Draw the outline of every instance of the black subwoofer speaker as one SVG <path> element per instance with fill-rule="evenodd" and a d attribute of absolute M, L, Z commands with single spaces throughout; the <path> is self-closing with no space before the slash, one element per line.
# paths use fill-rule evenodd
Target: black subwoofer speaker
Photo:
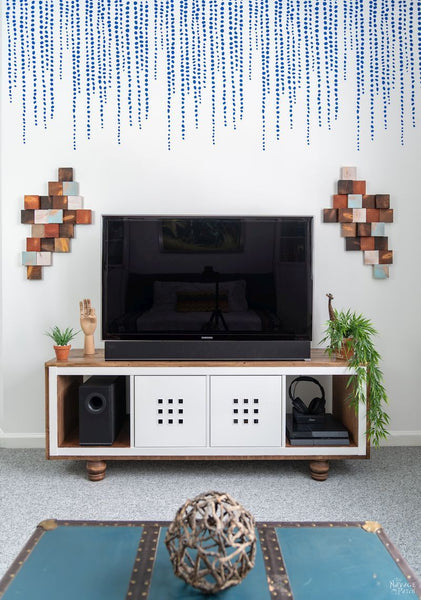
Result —
<path fill-rule="evenodd" d="M 79 445 L 112 445 L 122 426 L 126 410 L 126 389 L 124 376 L 92 376 L 79 387 Z"/>

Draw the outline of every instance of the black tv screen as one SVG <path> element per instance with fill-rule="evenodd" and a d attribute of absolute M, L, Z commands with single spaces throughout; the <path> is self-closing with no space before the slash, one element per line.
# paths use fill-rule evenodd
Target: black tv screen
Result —
<path fill-rule="evenodd" d="M 102 332 L 106 350 L 106 358 L 122 359 L 173 358 L 308 358 L 312 330 L 312 217 L 269 217 L 103 216 L 102 305 Z M 293 342 L 300 351 L 292 350 L 282 357 L 286 347 Z M 306 356 L 296 356 L 297 352 L 304 352 Z"/>

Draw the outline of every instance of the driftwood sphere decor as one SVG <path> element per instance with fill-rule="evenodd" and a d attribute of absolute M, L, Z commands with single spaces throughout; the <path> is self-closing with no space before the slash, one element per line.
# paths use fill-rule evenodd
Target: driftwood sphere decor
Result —
<path fill-rule="evenodd" d="M 253 516 L 228 494 L 212 491 L 199 495 L 192 500 L 188 500 L 178 510 L 173 521 L 169 526 L 165 540 L 175 574 L 189 584 L 203 592 L 211 594 L 239 584 L 254 566 L 256 550 L 255 522 Z"/>

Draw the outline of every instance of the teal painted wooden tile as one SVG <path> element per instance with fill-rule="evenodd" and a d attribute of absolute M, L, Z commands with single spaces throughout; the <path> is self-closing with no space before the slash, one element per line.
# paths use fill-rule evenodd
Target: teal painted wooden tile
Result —
<path fill-rule="evenodd" d="M 380 236 L 382 237 L 385 236 L 385 224 L 381 222 L 374 222 L 372 223 L 371 224 L 371 235 L 375 237 Z"/>
<path fill-rule="evenodd" d="M 65 181 L 62 183 L 63 187 L 63 195 L 72 196 L 78 196 L 79 194 L 79 186 L 78 182 L 70 181 Z"/>
<path fill-rule="evenodd" d="M 388 265 L 373 265 L 373 277 L 377 279 L 385 279 L 389 278 L 389 269 Z"/>
<path fill-rule="evenodd" d="M 362 194 L 349 194 L 347 204 L 348 202 L 348 208 L 361 209 L 362 207 Z"/>
<path fill-rule="evenodd" d="M 63 223 L 63 209 L 44 209 L 46 210 L 40 209 L 42 210 L 35 210 L 34 221 L 37 224 L 44 224 L 59 223 L 59 224 Z"/>
<path fill-rule="evenodd" d="M 22 254 L 22 265 L 29 266 L 36 266 L 37 264 L 37 253 L 35 252 L 29 251 L 23 251 Z"/>

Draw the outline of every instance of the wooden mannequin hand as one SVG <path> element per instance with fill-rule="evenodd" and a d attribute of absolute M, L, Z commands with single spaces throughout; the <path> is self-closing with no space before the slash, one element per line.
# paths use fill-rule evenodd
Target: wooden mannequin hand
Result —
<path fill-rule="evenodd" d="M 84 350 L 84 354 L 94 354 L 95 352 L 94 339 L 93 335 L 96 329 L 97 323 L 97 318 L 95 313 L 95 309 L 91 307 L 91 303 L 90 299 L 85 299 L 82 301 L 80 301 L 80 323 L 82 330 L 85 335 Z"/>
<path fill-rule="evenodd" d="M 84 299 L 82 303 L 80 300 L 80 322 L 82 330 L 86 335 L 93 335 L 96 329 L 97 323 L 97 318 L 95 313 L 95 309 L 91 307 L 90 299 Z"/>

